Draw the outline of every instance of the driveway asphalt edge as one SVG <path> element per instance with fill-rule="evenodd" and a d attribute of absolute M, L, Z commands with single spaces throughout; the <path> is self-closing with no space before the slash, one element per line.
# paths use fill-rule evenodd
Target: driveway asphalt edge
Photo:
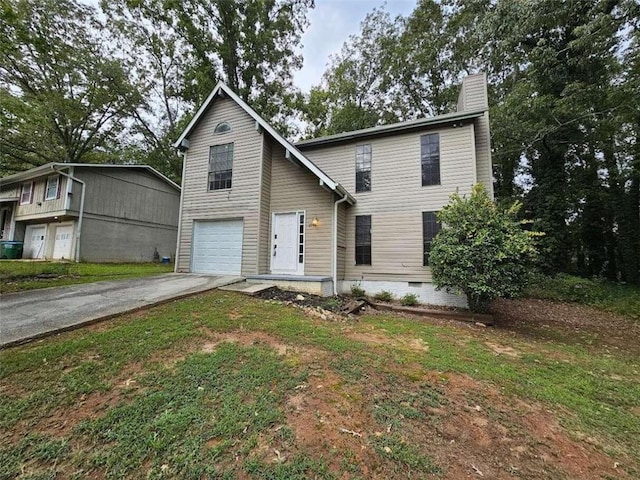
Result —
<path fill-rule="evenodd" d="M 172 297 L 159 300 L 155 302 L 99 317 L 95 318 L 79 323 L 62 327 L 56 329 L 15 340 L 6 343 L 0 344 L 0 350 L 3 350 L 33 342 L 34 341 L 81 328 L 102 322 L 116 317 L 133 313 L 172 302 L 215 290 L 230 284 L 237 283 L 242 280 L 234 279 L 228 282 L 198 291 L 189 292 Z"/>

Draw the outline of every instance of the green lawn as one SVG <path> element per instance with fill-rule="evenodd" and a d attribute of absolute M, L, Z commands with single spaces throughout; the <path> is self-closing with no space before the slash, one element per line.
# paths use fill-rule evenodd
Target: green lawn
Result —
<path fill-rule="evenodd" d="M 7 293 L 33 289 L 118 279 L 141 277 L 173 272 L 173 266 L 156 263 L 100 263 L 30 262 L 6 260 L 0 260 L 0 293 Z"/>
<path fill-rule="evenodd" d="M 386 315 L 366 315 L 356 321 L 331 322 L 307 316 L 295 308 L 220 291 L 182 300 L 29 345 L 0 351 L 0 479 L 9 478 L 212 478 L 293 479 L 320 478 L 473 478 L 478 468 L 485 478 L 630 478 L 640 475 L 640 361 L 636 350 L 564 341 L 560 332 L 556 342 L 513 331 L 423 321 Z"/>

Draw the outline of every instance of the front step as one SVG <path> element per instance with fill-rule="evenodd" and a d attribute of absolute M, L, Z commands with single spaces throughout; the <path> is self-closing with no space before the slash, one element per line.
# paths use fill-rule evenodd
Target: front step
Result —
<path fill-rule="evenodd" d="M 263 291 L 274 287 L 275 285 L 271 284 L 257 283 L 248 283 L 245 281 L 240 282 L 224 286 L 219 288 L 219 290 L 230 291 L 242 293 L 248 295 L 253 296 Z"/>

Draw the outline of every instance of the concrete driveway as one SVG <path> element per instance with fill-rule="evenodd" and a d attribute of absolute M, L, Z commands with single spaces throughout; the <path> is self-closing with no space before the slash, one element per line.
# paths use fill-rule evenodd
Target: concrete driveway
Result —
<path fill-rule="evenodd" d="M 4 295 L 0 296 L 0 348 L 34 339 L 55 332 L 69 329 L 112 316 L 212 289 L 240 281 L 242 278 L 228 276 L 220 277 L 185 274 L 166 274 L 158 276 L 135 279 L 102 282 L 43 289 Z"/>

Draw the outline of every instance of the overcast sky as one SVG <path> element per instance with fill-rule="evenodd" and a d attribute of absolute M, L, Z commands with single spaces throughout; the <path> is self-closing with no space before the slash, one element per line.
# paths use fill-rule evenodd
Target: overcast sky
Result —
<path fill-rule="evenodd" d="M 416 6 L 416 0 L 354 0 L 316 0 L 316 7 L 309 12 L 310 24 L 302 39 L 303 47 L 304 65 L 302 69 L 294 75 L 294 83 L 303 91 L 309 91 L 312 86 L 318 84 L 329 60 L 331 54 L 339 52 L 343 44 L 351 35 L 359 32 L 361 22 L 367 14 L 375 8 L 385 5 L 385 10 L 394 16 L 400 14 L 407 16 Z"/>

